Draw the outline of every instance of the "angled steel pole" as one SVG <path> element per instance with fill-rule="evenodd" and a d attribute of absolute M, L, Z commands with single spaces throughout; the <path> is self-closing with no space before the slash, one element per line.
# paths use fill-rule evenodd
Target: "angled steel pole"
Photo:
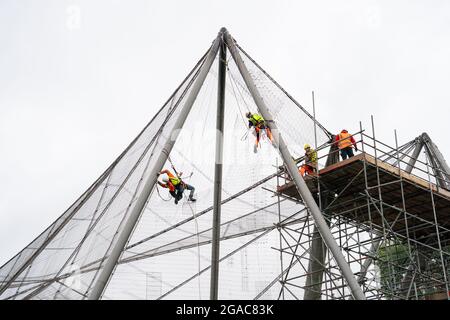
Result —
<path fill-rule="evenodd" d="M 429 142 L 425 141 L 424 140 L 424 144 L 425 152 L 429 158 L 429 165 L 431 168 L 433 173 L 436 180 L 436 185 L 439 187 L 443 188 L 447 188 L 445 179 L 439 164 L 432 149 L 432 147 Z"/>
<path fill-rule="evenodd" d="M 308 273 L 306 278 L 305 289 L 303 297 L 304 300 L 321 300 L 321 291 L 323 280 L 323 274 L 325 270 L 326 246 L 322 237 L 316 224 L 314 224 L 314 228 L 311 243 L 310 255 L 314 259 L 310 259 L 308 265 Z M 339 158 L 335 156 L 339 156 L 337 144 L 332 144 L 326 161 L 326 167 L 339 162 Z M 326 208 L 331 201 L 328 194 L 322 199 L 322 207 Z"/>
<path fill-rule="evenodd" d="M 405 170 L 407 173 L 411 173 L 418 158 L 422 149 L 423 145 L 423 141 L 421 137 L 417 137 L 419 138 L 416 138 L 416 146 Z"/>
<path fill-rule="evenodd" d="M 320 232 L 327 246 L 331 251 L 335 259 L 341 270 L 342 274 L 351 290 L 354 297 L 359 300 L 365 300 L 365 296 L 354 275 L 343 255 L 323 217 L 321 212 L 310 191 L 300 174 L 286 145 L 274 122 L 269 110 L 257 89 L 250 75 L 248 70 L 243 61 L 230 34 L 226 31 L 225 36 L 226 42 L 232 56 L 260 112 L 269 124 L 273 134 L 273 144 L 278 150 L 287 168 L 290 175 L 293 179 L 299 193 L 309 209 Z"/>
<path fill-rule="evenodd" d="M 437 146 L 431 139 L 427 133 L 423 133 L 421 136 L 424 144 L 430 156 L 430 158 L 433 164 L 433 171 L 437 179 L 436 179 L 440 187 L 447 188 L 445 189 L 450 189 L 450 169 L 445 160 L 445 159 L 440 151 Z"/>
<path fill-rule="evenodd" d="M 217 106 L 216 131 L 215 169 L 214 184 L 213 216 L 212 239 L 211 268 L 210 295 L 210 300 L 218 300 L 219 265 L 220 253 L 220 230 L 221 210 L 222 188 L 223 147 L 224 131 L 225 88 L 226 80 L 226 47 L 223 36 L 227 29 L 222 28 L 219 34 L 220 38 L 219 53 L 218 87 Z"/>
<path fill-rule="evenodd" d="M 152 190 L 156 183 L 157 179 L 157 173 L 161 171 L 175 143 L 179 133 L 194 103 L 215 58 L 217 54 L 220 42 L 220 35 L 215 40 L 193 85 L 190 93 L 176 121 L 167 141 L 164 146 L 157 160 L 151 169 L 148 179 L 142 189 L 142 190 L 137 198 L 136 203 L 127 220 L 103 268 L 100 273 L 92 290 L 88 298 L 90 300 L 96 300 L 100 298 L 108 282 L 120 256 L 144 208 Z"/>

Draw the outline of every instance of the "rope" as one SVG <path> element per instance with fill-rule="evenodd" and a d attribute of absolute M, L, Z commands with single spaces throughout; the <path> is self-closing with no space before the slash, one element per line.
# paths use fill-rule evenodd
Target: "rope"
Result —
<path fill-rule="evenodd" d="M 178 178 L 180 178 L 180 177 L 169 155 L 167 158 L 169 162 L 171 165 L 171 166 L 175 173 Z"/>
<path fill-rule="evenodd" d="M 170 158 L 170 156 L 167 157 L 169 158 L 167 158 L 178 179 L 180 179 L 181 182 L 179 183 L 185 184 L 183 180 L 189 179 L 192 177 L 193 173 L 192 171 L 190 174 L 190 175 L 182 179 L 181 178 L 172 161 Z M 161 195 L 159 189 L 159 185 L 157 182 L 157 187 L 156 187 L 158 195 L 162 200 L 167 202 L 173 200 L 170 198 L 168 199 L 164 199 Z M 185 188 L 184 190 L 183 188 L 183 196 L 184 194 Z"/>
<path fill-rule="evenodd" d="M 247 127 L 247 123 L 244 118 L 242 114 L 242 111 L 240 107 L 239 101 L 238 101 L 236 92 L 233 85 L 233 81 L 236 88 L 238 92 L 249 112 L 250 112 L 250 109 L 245 99 L 240 91 L 236 81 L 232 75 L 227 65 L 228 73 L 231 85 L 237 104 L 239 111 L 240 114 L 245 126 Z M 253 128 L 249 127 L 246 132 L 241 139 L 241 141 L 247 140 L 249 132 Z M 260 133 L 262 139 L 265 139 L 265 134 Z"/>
<path fill-rule="evenodd" d="M 247 108 L 247 111 L 251 111 L 251 109 L 247 103 L 240 89 L 239 90 L 238 82 L 234 77 L 232 72 L 231 72 L 229 68 L 228 69 L 229 73 L 231 78 L 235 84 L 236 88 L 244 103 Z M 249 94 L 250 96 L 250 93 Z"/>
<path fill-rule="evenodd" d="M 198 277 L 197 275 L 198 282 L 198 286 L 199 300 L 201 300 L 201 283 L 200 279 L 201 271 L 200 249 L 200 241 L 198 224 L 196 214 L 195 216 L 195 212 L 189 202 L 189 201 L 187 203 L 192 213 L 195 225 L 195 230 L 197 238 L 197 248 L 198 268 Z"/>
<path fill-rule="evenodd" d="M 233 81 L 234 81 L 231 75 L 230 69 L 229 69 L 227 65 L 228 74 L 227 72 L 229 78 L 233 93 L 236 100 L 238 109 L 245 126 L 246 126 L 247 122 L 246 122 L 241 109 L 239 102 L 237 98 L 237 95 L 233 85 Z M 236 83 L 235 85 L 237 86 Z M 245 99 L 244 102 L 245 104 Z M 241 96 L 242 98 L 242 95 Z M 247 108 L 248 110 L 248 107 Z"/>
<path fill-rule="evenodd" d="M 199 230 L 198 226 L 197 217 L 194 210 L 189 202 L 189 200 L 185 200 L 185 203 L 187 203 L 192 213 L 195 225 L 195 230 L 197 238 L 197 247 L 198 267 L 198 284 L 199 300 L 201 300 L 201 285 L 200 278 L 201 270 L 200 249 L 200 245 Z M 179 177 L 177 172 L 169 156 L 168 159 L 171 164 L 173 169 L 177 175 Z M 184 187 L 182 192 L 184 199 L 186 199 L 185 193 L 186 189 Z M 187 178 L 187 179 L 191 177 L 193 175 L 193 171 L 191 173 Z M 158 190 L 158 194 L 159 194 L 159 190 L 157 189 Z M 169 201 L 171 200 L 170 198 Z"/>
<path fill-rule="evenodd" d="M 180 174 L 179 174 L 174 165 L 171 159 L 170 160 L 170 156 L 168 156 L 168 160 L 178 179 L 180 179 L 181 183 L 185 184 L 184 183 L 183 180 L 186 180 L 191 178 L 193 174 L 193 172 L 192 172 L 187 176 L 183 178 L 181 178 Z"/>
<path fill-rule="evenodd" d="M 158 196 L 164 201 L 169 202 L 167 201 L 171 201 L 171 198 L 167 199 L 164 199 L 161 195 L 159 189 L 159 185 L 158 182 L 156 188 Z"/>
<path fill-rule="evenodd" d="M 250 131 L 252 129 L 251 127 L 247 129 L 246 133 L 242 136 L 241 141 L 243 141 L 247 139 Z"/>
<path fill-rule="evenodd" d="M 192 207 L 188 199 L 186 202 L 188 205 L 192 213 L 195 225 L 195 230 L 197 238 L 197 247 L 198 269 L 198 284 L 199 300 L 201 300 L 201 283 L 200 278 L 201 270 L 200 249 L 200 241 L 198 223 L 197 218 L 195 214 L 195 212 Z M 159 197 L 164 201 L 170 201 L 173 199 L 164 199 L 161 195 L 159 189 L 159 184 L 157 183 L 156 189 Z M 178 178 L 180 178 L 178 173 L 175 168 L 169 155 L 168 160 L 172 167 Z M 186 199 L 185 194 L 184 194 L 186 190 L 184 187 L 182 192 L 185 199 Z M 191 174 L 186 178 L 190 178 L 193 174 L 193 172 L 191 172 Z"/>
<path fill-rule="evenodd" d="M 242 91 L 245 91 L 248 97 L 253 101 L 252 98 L 252 96 L 247 87 L 246 84 L 243 84 L 239 81 L 233 76 L 233 72 L 228 68 L 228 70 L 237 88 L 241 87 Z M 245 99 L 241 91 L 238 89 L 239 93 L 247 107 L 247 108 L 250 112 L 250 109 L 247 104 Z"/>

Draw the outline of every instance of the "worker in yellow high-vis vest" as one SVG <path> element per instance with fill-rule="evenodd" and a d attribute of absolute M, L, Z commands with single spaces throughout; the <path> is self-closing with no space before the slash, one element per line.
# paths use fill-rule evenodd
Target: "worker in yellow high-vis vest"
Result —
<path fill-rule="evenodd" d="M 339 148 L 342 159 L 343 160 L 345 160 L 354 156 L 353 151 L 353 146 L 355 149 L 355 151 L 358 151 L 356 142 L 353 137 L 349 134 L 347 130 L 343 129 L 335 138 L 335 143 L 337 143 Z"/>
<path fill-rule="evenodd" d="M 190 191 L 190 194 L 188 200 L 194 202 L 197 200 L 193 197 L 195 189 L 194 187 L 188 184 L 181 180 L 180 176 L 183 175 L 181 171 L 178 176 L 173 175 L 169 170 L 165 169 L 157 174 L 157 176 L 164 174 L 168 177 L 163 177 L 162 182 L 158 181 L 157 182 L 161 187 L 169 189 L 169 192 L 174 199 L 175 197 L 175 204 L 178 204 L 179 200 L 181 200 L 183 196 L 183 193 L 185 189 Z"/>
<path fill-rule="evenodd" d="M 299 169 L 300 174 L 304 177 L 305 174 L 312 175 L 316 174 L 318 165 L 318 160 L 317 151 L 314 150 L 309 144 L 305 144 L 304 146 L 305 154 L 305 162 Z"/>
<path fill-rule="evenodd" d="M 260 133 L 261 129 L 264 129 L 268 138 L 272 141 L 273 141 L 272 133 L 271 132 L 270 128 L 266 125 L 265 120 L 262 116 L 256 113 L 246 112 L 246 117 L 248 118 L 249 124 L 249 128 L 254 127 L 255 129 L 256 135 L 256 139 L 254 148 L 254 152 L 256 153 L 260 138 Z"/>

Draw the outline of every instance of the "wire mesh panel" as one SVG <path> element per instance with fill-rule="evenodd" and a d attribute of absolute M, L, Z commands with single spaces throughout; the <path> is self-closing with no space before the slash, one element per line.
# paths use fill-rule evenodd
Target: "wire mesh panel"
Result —
<path fill-rule="evenodd" d="M 125 218 L 133 207 L 138 193 L 149 174 L 147 169 L 155 159 L 154 155 L 160 153 L 165 141 L 170 138 L 171 131 L 180 108 L 184 104 L 186 97 L 204 59 L 202 58 L 189 75 L 147 126 L 124 152 L 87 192 L 79 199 L 50 227 L 17 256 L 4 265 L 0 270 L 2 286 L 14 287 L 3 292 L 1 297 L 7 299 L 21 293 L 22 289 L 27 290 L 26 286 L 30 283 L 39 284 L 37 288 L 28 293 L 27 298 L 39 297 L 56 298 L 57 293 L 65 286 L 57 281 L 72 274 L 77 274 L 77 291 L 74 296 L 66 296 L 66 298 L 79 298 L 87 295 L 103 262 L 114 242 Z"/>

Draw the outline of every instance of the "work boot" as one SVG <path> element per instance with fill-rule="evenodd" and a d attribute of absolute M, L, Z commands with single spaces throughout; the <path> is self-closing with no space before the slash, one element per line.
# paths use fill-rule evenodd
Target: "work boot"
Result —
<path fill-rule="evenodd" d="M 257 146 L 255 143 L 254 148 L 254 153 L 257 153 Z"/>
<path fill-rule="evenodd" d="M 195 202 L 197 200 L 195 198 L 191 197 L 189 197 L 189 201 Z"/>
<path fill-rule="evenodd" d="M 177 199 L 175 199 L 175 204 L 177 205 L 179 200 Z"/>

